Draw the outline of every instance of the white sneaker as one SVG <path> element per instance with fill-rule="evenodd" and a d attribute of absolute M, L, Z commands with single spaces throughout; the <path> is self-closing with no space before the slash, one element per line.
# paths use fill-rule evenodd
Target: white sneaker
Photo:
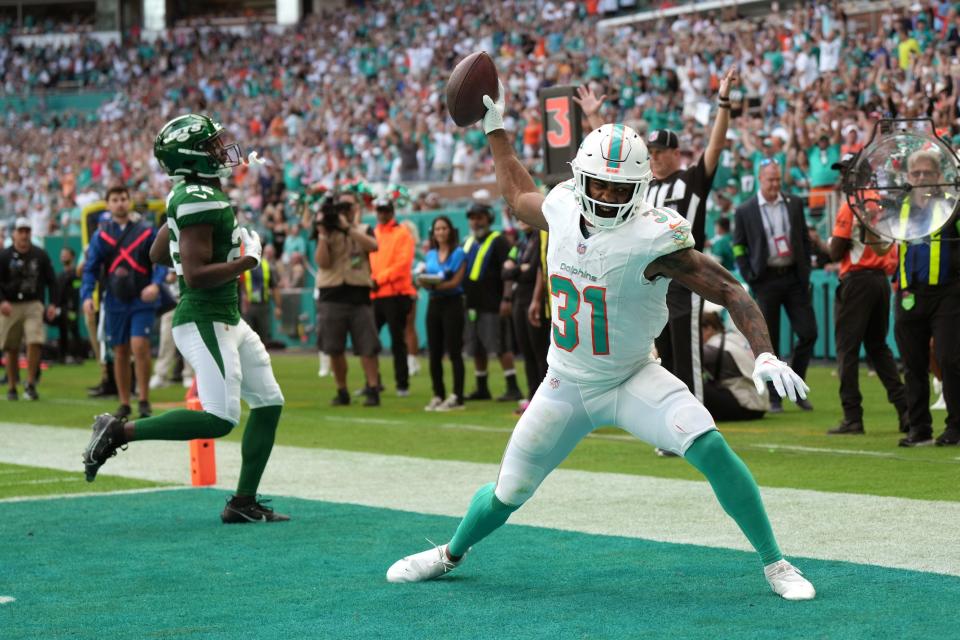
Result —
<path fill-rule="evenodd" d="M 947 408 L 944 396 L 942 392 L 941 392 L 938 400 L 930 406 L 930 410 L 946 410 Z"/>
<path fill-rule="evenodd" d="M 815 588 L 808 580 L 803 577 L 802 573 L 787 561 L 783 559 L 764 567 L 764 574 L 773 591 L 785 599 L 790 600 L 809 600 L 814 598 L 816 594 Z"/>
<path fill-rule="evenodd" d="M 421 368 L 419 362 L 416 356 L 412 355 L 408 355 L 407 358 L 408 372 L 411 376 L 420 374 Z"/>
<path fill-rule="evenodd" d="M 318 377 L 325 377 L 331 375 L 330 362 L 330 356 L 322 352 L 318 352 L 319 360 L 319 364 Z"/>
<path fill-rule="evenodd" d="M 435 410 L 438 412 L 445 412 L 465 409 L 465 406 L 463 402 L 458 400 L 457 396 L 455 394 L 451 394 L 448 398 L 441 403 Z"/>
<path fill-rule="evenodd" d="M 444 403 L 443 399 L 435 395 L 430 401 L 424 408 L 425 411 L 436 411 Z"/>
<path fill-rule="evenodd" d="M 170 383 L 162 377 L 155 374 L 150 377 L 149 383 L 149 389 L 153 390 L 169 386 Z"/>
<path fill-rule="evenodd" d="M 437 578 L 453 570 L 462 562 L 463 558 L 454 563 L 447 555 L 447 545 L 441 545 L 414 555 L 408 556 L 394 563 L 388 570 L 386 574 L 388 582 L 398 583 L 419 582 Z"/>

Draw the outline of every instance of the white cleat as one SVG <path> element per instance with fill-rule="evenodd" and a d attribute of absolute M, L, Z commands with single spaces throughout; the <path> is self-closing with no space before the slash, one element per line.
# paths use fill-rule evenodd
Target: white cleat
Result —
<path fill-rule="evenodd" d="M 788 562 L 783 559 L 764 567 L 764 574 L 773 591 L 787 600 L 809 600 L 814 598 L 816 594 L 815 588 L 807 579 L 803 577 L 802 573 Z"/>
<path fill-rule="evenodd" d="M 388 582 L 397 583 L 420 582 L 435 579 L 451 571 L 461 563 L 463 558 L 456 562 L 451 561 L 447 555 L 447 545 L 445 544 L 404 558 L 394 563 L 388 570 L 386 574 Z"/>

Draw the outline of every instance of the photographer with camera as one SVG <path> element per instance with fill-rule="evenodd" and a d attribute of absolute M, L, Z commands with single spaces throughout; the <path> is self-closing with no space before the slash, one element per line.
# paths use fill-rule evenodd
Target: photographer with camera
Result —
<path fill-rule="evenodd" d="M 334 406 L 349 405 L 350 399 L 347 384 L 346 338 L 349 331 L 356 355 L 360 357 L 366 380 L 364 406 L 379 406 L 378 355 L 380 348 L 370 296 L 372 284 L 369 254 L 377 250 L 378 246 L 373 230 L 360 222 L 361 213 L 359 195 L 347 192 L 325 198 L 314 222 L 317 244 L 315 259 L 318 269 L 316 277 L 318 341 L 319 349 L 329 355 L 338 391 L 332 402 Z"/>
<path fill-rule="evenodd" d="M 56 279 L 50 258 L 45 250 L 33 244 L 31 238 L 32 225 L 27 217 L 18 217 L 15 222 L 12 245 L 0 251 L 0 339 L 5 355 L 8 386 L 7 400 L 18 400 L 17 387 L 19 380 L 19 364 L 18 359 L 21 343 L 26 339 L 28 368 L 24 394 L 28 400 L 39 400 L 36 385 L 40 367 L 41 351 L 45 336 L 43 317 L 52 320 L 56 313 Z M 48 304 L 44 306 L 44 293 L 46 289 Z"/>

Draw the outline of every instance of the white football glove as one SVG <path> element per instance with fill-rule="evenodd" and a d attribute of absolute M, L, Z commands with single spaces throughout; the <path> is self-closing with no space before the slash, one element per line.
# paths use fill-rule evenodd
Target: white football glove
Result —
<path fill-rule="evenodd" d="M 784 362 L 780 360 L 770 353 L 763 353 L 757 357 L 752 378 L 755 383 L 758 392 L 762 395 L 766 392 L 766 381 L 772 382 L 778 394 L 782 397 L 786 396 L 792 401 L 796 401 L 798 395 L 802 399 L 806 398 L 809 388 L 802 378 L 797 374 Z"/>
<path fill-rule="evenodd" d="M 256 260 L 256 265 L 259 265 L 261 261 L 262 249 L 261 239 L 256 231 L 251 231 L 241 226 L 240 230 L 241 242 L 243 249 L 243 256 L 251 257 Z"/>
<path fill-rule="evenodd" d="M 498 88 L 499 96 L 496 102 L 488 95 L 483 95 L 483 102 L 487 109 L 486 113 L 483 118 L 482 123 L 485 135 L 504 128 L 503 115 L 505 108 L 505 88 L 498 79 Z"/>

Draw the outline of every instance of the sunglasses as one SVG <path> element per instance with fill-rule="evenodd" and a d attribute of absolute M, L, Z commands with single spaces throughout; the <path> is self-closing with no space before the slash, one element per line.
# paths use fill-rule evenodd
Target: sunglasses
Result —
<path fill-rule="evenodd" d="M 912 170 L 908 172 L 908 176 L 915 178 L 936 177 L 940 175 L 939 171 L 933 170 Z"/>

